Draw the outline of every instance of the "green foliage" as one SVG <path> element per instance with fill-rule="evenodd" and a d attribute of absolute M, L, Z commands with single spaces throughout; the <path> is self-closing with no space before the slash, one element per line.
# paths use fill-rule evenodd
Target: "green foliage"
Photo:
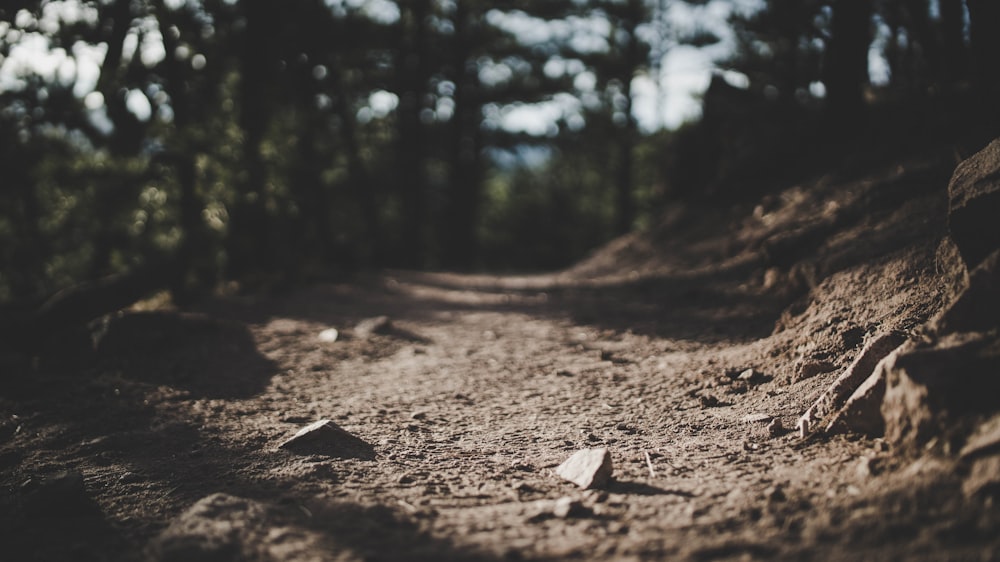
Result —
<path fill-rule="evenodd" d="M 705 96 L 704 121 L 676 132 L 640 133 L 632 106 L 634 78 L 646 74 L 658 79 L 663 55 L 678 44 L 713 46 L 725 35 L 698 22 L 674 30 L 667 14 L 683 0 L 413 1 L 380 3 L 195 0 L 181 3 L 158 0 L 34 0 L 0 8 L 0 63 L 8 80 L 0 91 L 0 300 L 33 303 L 62 288 L 151 264 L 169 263 L 175 271 L 164 282 L 179 299 L 204 294 L 223 281 L 272 284 L 362 267 L 546 268 L 566 265 L 619 232 L 647 225 L 659 206 L 674 198 L 718 193 L 730 179 L 761 176 L 778 157 L 793 158 L 807 141 L 824 101 L 818 89 L 828 48 L 834 1 L 769 0 L 758 11 L 739 12 L 732 22 L 736 49 L 727 66 L 750 80 L 748 89 L 728 87 L 718 78 Z M 951 64 L 963 55 L 961 10 L 948 0 L 937 19 L 927 14 L 927 3 L 896 2 L 879 2 L 871 22 L 893 73 L 890 89 L 902 82 L 944 90 L 962 79 L 969 65 Z M 504 126 L 510 110 L 544 102 L 566 113 L 544 131 L 521 132 Z M 39 72 L 11 63 L 28 44 L 64 61 Z M 685 0 L 707 11 L 713 2 Z"/>

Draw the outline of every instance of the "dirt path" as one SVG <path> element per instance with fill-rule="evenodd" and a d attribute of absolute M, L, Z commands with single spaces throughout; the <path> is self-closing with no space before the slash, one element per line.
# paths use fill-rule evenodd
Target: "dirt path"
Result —
<path fill-rule="evenodd" d="M 391 273 L 343 285 L 318 286 L 259 301 L 221 300 L 195 311 L 133 311 L 79 336 L 61 334 L 44 360 L 0 353 L 0 487 L 0 558 L 15 560 L 130 560 L 755 559 L 1000 560 L 1000 514 L 990 500 L 964 499 L 961 472 L 939 457 L 903 458 L 878 438 L 803 439 L 788 429 L 873 337 L 890 330 L 914 332 L 949 301 L 957 283 L 946 264 L 956 252 L 944 242 L 944 199 L 926 185 L 926 170 L 899 166 L 871 181 L 791 190 L 734 216 L 678 215 L 644 237 L 623 238 L 596 258 L 560 275 L 527 278 Z M 614 462 L 614 480 L 606 490 L 581 490 L 555 475 L 553 469 L 578 449 L 607 447 Z M 277 448 L 299 428 L 327 418 L 368 444 L 339 454 L 300 454 Z M 339 331 L 335 342 L 321 338 L 331 327 Z"/>
<path fill-rule="evenodd" d="M 148 555 L 148 542 L 175 517 L 202 497 L 218 492 L 251 500 L 251 504 L 218 508 L 245 523 L 221 541 L 247 559 L 693 558 L 918 555 L 980 553 L 982 546 L 945 541 L 955 526 L 975 536 L 977 522 L 958 519 L 946 499 L 954 495 L 940 479 L 901 478 L 880 441 L 802 442 L 794 432 L 771 434 L 765 429 L 773 417 L 789 428 L 818 389 L 824 377 L 791 386 L 774 368 L 782 334 L 738 338 L 726 332 L 754 335 L 775 322 L 784 303 L 727 282 L 725 278 L 659 280 L 657 284 L 566 289 L 551 279 L 527 280 L 400 274 L 360 285 L 319 287 L 265 303 L 221 306 L 205 315 L 139 314 L 113 325 L 103 344 L 117 358 L 89 376 L 40 376 L 19 400 L 6 400 L 18 427 L 1 449 L 9 507 L 30 514 L 24 521 L 6 521 L 13 543 L 43 558 L 129 559 Z M 373 445 L 374 459 L 295 454 L 275 448 L 301 426 L 326 417 Z M 614 458 L 615 482 L 605 491 L 583 491 L 555 476 L 552 469 L 579 448 L 607 447 Z M 83 473 L 86 497 L 79 517 L 62 513 L 73 498 L 32 493 L 32 486 L 67 468 Z M 389 317 L 390 327 L 366 336 L 350 328 L 380 314 Z M 337 342 L 323 342 L 317 335 L 331 326 L 341 330 Z M 574 502 L 568 517 L 557 516 L 556 501 Z M 731 379 L 749 367 L 758 371 L 749 382 Z M 229 551 L 195 542 L 219 560 Z M 931 481 L 942 489 L 913 495 Z"/>

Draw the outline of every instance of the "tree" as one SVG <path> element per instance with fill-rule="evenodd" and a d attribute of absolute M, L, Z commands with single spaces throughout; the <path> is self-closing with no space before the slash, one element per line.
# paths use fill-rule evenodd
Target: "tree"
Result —
<path fill-rule="evenodd" d="M 970 21 L 970 30 L 976 85 L 982 98 L 987 101 L 987 107 L 991 106 L 995 117 L 999 112 L 995 108 L 995 101 L 1000 93 L 1000 74 L 997 70 L 1000 66 L 1000 36 L 997 32 L 1000 27 L 1000 3 L 989 0 L 966 0 Z"/>
<path fill-rule="evenodd" d="M 282 25 L 282 9 L 267 0 L 245 0 L 239 4 L 242 9 L 241 18 L 243 30 L 239 40 L 239 103 L 239 124 L 242 131 L 242 169 L 238 179 L 240 187 L 231 210 L 227 250 L 229 274 L 237 278 L 273 269 L 278 250 L 272 244 L 274 232 L 266 209 L 269 197 L 267 176 L 268 172 L 261 150 L 272 110 L 273 89 L 275 81 L 274 71 L 278 64 L 274 56 L 276 49 L 271 40 L 274 36 L 274 27 Z"/>
<path fill-rule="evenodd" d="M 823 65 L 823 81 L 826 87 L 828 113 L 833 122 L 845 126 L 855 123 L 860 118 L 864 105 L 864 87 L 868 82 L 868 51 L 872 35 L 871 31 L 873 7 L 872 0 L 833 0 L 831 5 L 832 13 L 830 21 L 830 37 L 826 47 Z"/>
<path fill-rule="evenodd" d="M 742 73 L 749 78 L 748 89 L 763 97 L 774 100 L 784 107 L 808 104 L 812 97 L 810 86 L 820 80 L 820 64 L 823 54 L 823 3 L 818 0 L 771 0 L 762 9 L 749 13 L 736 12 L 731 20 L 737 43 L 737 47 L 731 59 L 722 64 L 727 68 Z"/>

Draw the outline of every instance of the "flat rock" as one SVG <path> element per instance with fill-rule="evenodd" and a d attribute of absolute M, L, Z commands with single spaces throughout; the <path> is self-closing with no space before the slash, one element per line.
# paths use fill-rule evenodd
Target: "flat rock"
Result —
<path fill-rule="evenodd" d="M 331 420 L 322 419 L 300 429 L 290 438 L 280 444 L 279 448 L 300 454 L 313 454 L 344 458 L 359 458 L 367 460 L 375 459 L 375 455 L 373 447 L 362 439 L 346 431 Z"/>
<path fill-rule="evenodd" d="M 842 408 L 835 413 L 831 418 L 825 429 L 826 433 L 856 433 L 875 437 L 884 434 L 884 422 L 881 411 L 881 406 L 885 395 L 886 383 L 886 372 L 893 364 L 897 355 L 896 350 L 880 361 L 872 373 L 851 395 L 845 402 Z"/>
<path fill-rule="evenodd" d="M 751 413 L 743 416 L 742 421 L 748 424 L 765 424 L 772 421 L 775 417 L 773 415 L 762 413 Z"/>
<path fill-rule="evenodd" d="M 948 186 L 949 202 L 949 229 L 968 268 L 973 268 L 1000 246 L 1000 202 L 1000 139 L 996 139 L 985 148 L 964 161 L 956 169 Z"/>
<path fill-rule="evenodd" d="M 831 372 L 837 369 L 836 365 L 828 361 L 812 360 L 805 360 L 798 365 L 796 371 L 793 381 L 796 382 L 810 378 L 823 373 Z"/>
<path fill-rule="evenodd" d="M 869 340 L 852 364 L 841 374 L 799 419 L 797 424 L 801 436 L 805 436 L 819 426 L 822 420 L 841 409 L 862 383 L 871 376 L 879 362 L 906 341 L 906 335 L 899 332 L 890 331 Z"/>
<path fill-rule="evenodd" d="M 556 474 L 566 480 L 578 485 L 583 489 L 604 488 L 609 484 L 613 473 L 613 467 L 610 453 L 606 448 L 580 449 L 555 469 Z"/>
<path fill-rule="evenodd" d="M 736 378 L 736 380 L 743 381 L 749 384 L 759 384 L 767 381 L 769 378 L 759 371 L 752 368 L 749 368 L 742 371 Z"/>

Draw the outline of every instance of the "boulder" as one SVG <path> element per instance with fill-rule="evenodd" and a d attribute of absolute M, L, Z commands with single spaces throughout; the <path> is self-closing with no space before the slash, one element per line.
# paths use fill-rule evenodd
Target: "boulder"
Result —
<path fill-rule="evenodd" d="M 1000 246 L 1000 202 L 1000 138 L 981 151 L 964 161 L 956 168 L 948 188 L 949 200 L 949 229 L 967 266 L 971 270 Z"/>
<path fill-rule="evenodd" d="M 969 275 L 968 285 L 957 298 L 932 324 L 933 330 L 938 333 L 983 331 L 1000 328 L 1000 250 L 996 250 L 981 262 Z"/>
<path fill-rule="evenodd" d="M 891 363 L 886 365 L 886 390 L 881 410 L 885 425 L 885 436 L 888 441 L 904 449 L 923 445 L 961 415 L 987 414 L 997 410 L 996 397 L 1000 391 L 1000 335 L 995 330 L 988 332 L 960 332 L 909 343 L 902 348 Z"/>

